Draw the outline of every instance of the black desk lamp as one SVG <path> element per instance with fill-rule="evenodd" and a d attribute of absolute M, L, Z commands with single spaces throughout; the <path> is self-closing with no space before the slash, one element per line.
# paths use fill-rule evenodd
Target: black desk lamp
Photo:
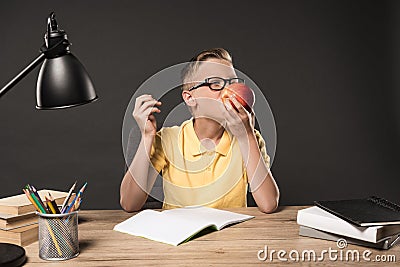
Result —
<path fill-rule="evenodd" d="M 36 91 L 37 109 L 57 109 L 77 106 L 91 102 L 97 99 L 93 84 L 88 74 L 83 66 L 76 57 L 71 54 L 69 47 L 71 44 L 68 40 L 65 31 L 59 29 L 56 21 L 54 12 L 52 12 L 47 19 L 47 31 L 44 37 L 46 42 L 40 49 L 40 55 L 36 58 L 22 71 L 6 85 L 0 91 L 0 97 L 4 94 L 16 84 L 43 61 L 38 77 Z"/>

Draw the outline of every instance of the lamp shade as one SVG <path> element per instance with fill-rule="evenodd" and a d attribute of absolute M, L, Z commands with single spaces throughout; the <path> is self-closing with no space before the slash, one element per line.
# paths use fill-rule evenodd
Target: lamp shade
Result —
<path fill-rule="evenodd" d="M 76 57 L 72 55 L 69 48 L 71 44 L 68 40 L 67 35 L 64 30 L 59 29 L 54 12 L 52 12 L 47 19 L 47 30 L 44 37 L 45 43 L 40 49 L 41 54 L 37 57 L 24 69 L 0 90 L 0 97 L 8 91 L 36 67 L 43 62 L 37 79 L 36 94 L 37 109 L 56 109 L 72 107 L 92 102 L 97 98 L 93 84 L 86 70 Z"/>
<path fill-rule="evenodd" d="M 49 109 L 66 108 L 88 103 L 95 100 L 97 98 L 93 84 L 87 72 L 84 67 L 75 56 L 70 53 L 58 57 L 45 59 L 39 73 L 36 91 L 36 99 L 37 103 L 36 108 L 41 109 Z"/>

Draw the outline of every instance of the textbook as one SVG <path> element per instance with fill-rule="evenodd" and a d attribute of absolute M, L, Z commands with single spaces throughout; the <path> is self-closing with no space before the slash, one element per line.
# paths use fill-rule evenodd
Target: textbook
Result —
<path fill-rule="evenodd" d="M 345 236 L 370 242 L 376 243 L 392 235 L 396 234 L 400 232 L 400 225 L 373 226 L 367 227 L 363 227 L 355 225 L 344 220 L 316 206 L 304 209 L 298 211 L 297 216 L 297 223 L 300 225 L 305 226 L 335 234 Z"/>
<path fill-rule="evenodd" d="M 389 249 L 400 242 L 400 233 L 395 234 L 384 239 L 376 243 L 360 240 L 353 238 L 338 235 L 319 230 L 304 226 L 300 226 L 299 231 L 299 235 L 302 236 L 310 237 L 314 238 L 327 240 L 336 241 L 340 239 L 345 239 L 347 243 L 362 246 L 385 250 Z"/>
<path fill-rule="evenodd" d="M 10 227 L 14 227 L 20 224 L 29 223 L 31 220 L 36 218 L 37 219 L 35 212 L 31 212 L 23 214 L 19 215 L 15 215 L 6 213 L 0 213 L 0 229 L 2 229 Z"/>
<path fill-rule="evenodd" d="M 22 246 L 25 246 L 30 244 L 38 240 L 38 228 L 39 228 L 38 224 L 34 224 L 22 227 L 11 230 L 0 230 L 0 242 L 2 242 L 14 244 Z"/>
<path fill-rule="evenodd" d="M 229 225 L 245 221 L 254 218 L 254 216 L 245 215 L 227 211 L 206 207 L 186 207 L 168 210 L 160 212 L 152 210 L 144 210 L 115 226 L 114 230 L 124 233 L 142 237 L 153 240 L 176 246 L 188 240 L 196 234 L 205 229 L 210 228 L 214 230 L 220 230 Z"/>
<path fill-rule="evenodd" d="M 33 212 L 32 213 L 28 213 L 20 215 L 14 215 L 2 213 L 0 213 L 0 229 L 3 230 L 9 230 L 36 223 L 37 224 L 38 223 L 38 219 L 37 215 Z"/>
<path fill-rule="evenodd" d="M 374 196 L 371 196 L 366 198 L 360 199 L 334 200 L 328 201 L 315 201 L 315 204 L 321 208 L 343 219 L 360 226 L 374 226 L 381 225 L 400 224 L 400 206 L 394 203 L 382 198 Z"/>
<path fill-rule="evenodd" d="M 0 199 L 0 213 L 4 213 L 14 215 L 19 215 L 32 212 L 36 210 L 32 203 L 29 200 L 25 194 L 21 194 L 12 196 Z M 39 190 L 38 193 L 43 202 L 45 202 L 45 196 L 49 191 L 53 197 L 58 205 L 62 204 L 68 193 L 59 191 L 49 190 Z"/>

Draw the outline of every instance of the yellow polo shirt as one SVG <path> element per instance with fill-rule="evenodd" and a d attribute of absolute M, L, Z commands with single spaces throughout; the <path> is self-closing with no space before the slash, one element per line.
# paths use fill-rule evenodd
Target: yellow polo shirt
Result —
<path fill-rule="evenodd" d="M 180 126 L 164 127 L 157 132 L 151 149 L 150 160 L 157 172 L 161 172 L 163 177 L 163 183 L 164 199 L 163 208 L 167 209 L 185 206 L 195 206 L 199 205 L 217 208 L 246 207 L 246 199 L 248 179 L 239 145 L 236 138 L 232 136 L 229 132 L 225 130 L 221 139 L 217 146 L 212 150 L 207 150 L 201 143 L 194 130 L 192 119 L 183 122 Z M 255 134 L 264 160 L 269 168 L 270 159 L 266 152 L 265 143 L 260 133 L 255 129 Z"/>

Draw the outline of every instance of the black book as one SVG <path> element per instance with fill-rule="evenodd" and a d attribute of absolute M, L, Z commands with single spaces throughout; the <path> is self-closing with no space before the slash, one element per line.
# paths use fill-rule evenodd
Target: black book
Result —
<path fill-rule="evenodd" d="M 400 206 L 394 203 L 382 198 L 374 196 L 362 199 L 358 199 L 323 201 L 315 201 L 314 203 L 319 207 L 329 212 L 342 219 L 359 226 L 372 226 L 387 225 L 400 224 Z"/>

